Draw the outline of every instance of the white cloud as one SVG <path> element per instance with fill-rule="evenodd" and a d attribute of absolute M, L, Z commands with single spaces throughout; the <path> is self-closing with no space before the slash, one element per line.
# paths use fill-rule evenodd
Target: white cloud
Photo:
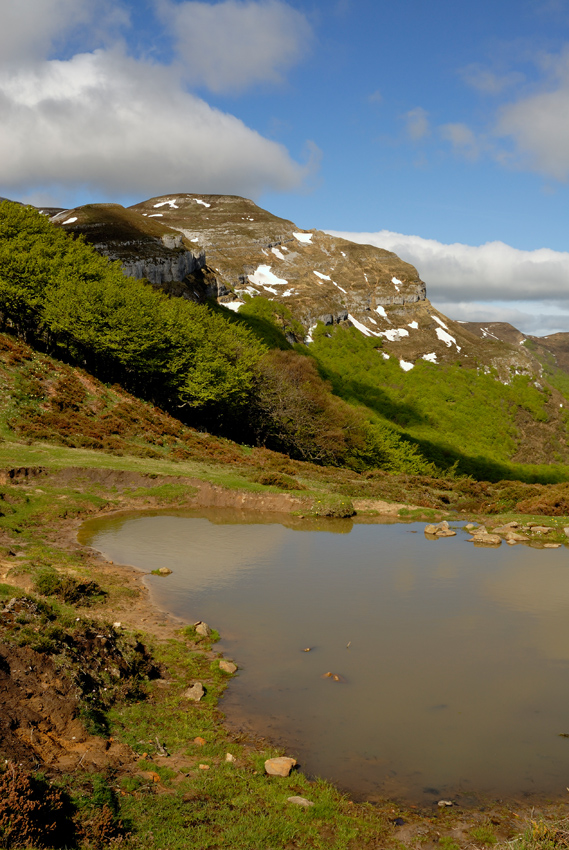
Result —
<path fill-rule="evenodd" d="M 521 329 L 534 333 L 549 332 L 552 328 L 569 330 L 569 253 L 543 249 L 528 251 L 516 249 L 501 242 L 491 242 L 477 247 L 458 243 L 450 244 L 383 230 L 376 233 L 327 232 L 358 243 L 369 244 L 391 251 L 416 267 L 420 276 L 427 283 L 427 296 L 452 318 L 464 318 L 467 311 L 478 320 L 510 321 Z M 511 314 L 511 319 L 502 318 Z"/>
<path fill-rule="evenodd" d="M 49 57 L 54 47 L 60 46 L 65 36 L 80 29 L 83 37 L 94 45 L 94 40 L 108 38 L 122 25 L 128 23 L 128 15 L 120 5 L 112 0 L 0 0 L 0 65 L 11 67 L 37 63 Z"/>
<path fill-rule="evenodd" d="M 525 167 L 561 181 L 566 181 L 569 176 L 569 79 L 563 81 L 556 90 L 532 95 L 502 108 L 496 128 L 497 135 L 512 138 L 515 145 L 516 161 L 521 167 Z"/>
<path fill-rule="evenodd" d="M 34 195 L 56 204 L 74 203 L 81 190 L 111 200 L 180 191 L 242 194 L 255 197 L 262 192 L 296 189 L 317 163 L 307 147 L 310 163 L 304 167 L 295 162 L 283 146 L 258 134 L 237 118 L 213 108 L 188 90 L 187 69 L 205 62 L 190 36 L 187 14 L 212 60 L 209 76 L 219 64 L 218 83 L 232 75 L 241 87 L 260 78 L 275 80 L 279 71 L 297 59 L 309 30 L 305 17 L 279 0 L 239 1 L 231 0 L 212 6 L 202 3 L 183 3 L 173 8 L 179 17 L 180 49 L 197 49 L 194 59 L 167 65 L 129 56 L 121 36 L 130 19 L 121 3 L 111 0 L 0 0 L 0 195 L 17 198 Z M 231 52 L 227 42 L 231 26 L 233 42 Z M 71 44 L 84 49 L 72 56 Z M 126 31 L 136 41 L 136 30 Z"/>
<path fill-rule="evenodd" d="M 454 152 L 465 157 L 466 159 L 473 160 L 477 159 L 480 151 L 479 144 L 472 130 L 466 125 L 462 123 L 450 123 L 439 127 L 442 138 L 451 142 Z"/>
<path fill-rule="evenodd" d="M 429 134 L 430 131 L 427 111 L 421 107 L 417 107 L 405 114 L 407 135 L 414 141 L 417 141 Z"/>
<path fill-rule="evenodd" d="M 183 62 L 190 83 L 204 85 L 215 93 L 240 91 L 259 82 L 279 83 L 282 78 L 281 72 L 299 61 L 306 53 L 311 37 L 311 28 L 305 16 L 281 0 L 227 0 L 214 4 L 189 0 L 176 4 L 169 0 L 160 0 L 159 7 L 161 16 L 173 36 L 178 54 Z"/>
<path fill-rule="evenodd" d="M 506 89 L 510 88 L 524 81 L 524 75 L 519 72 L 497 73 L 477 63 L 473 63 L 462 69 L 461 75 L 466 84 L 475 89 L 485 94 L 497 95 L 501 93 Z"/>
<path fill-rule="evenodd" d="M 213 192 L 255 195 L 266 189 L 289 189 L 301 183 L 305 171 L 291 159 L 284 147 L 266 139 L 234 117 L 217 110 L 184 89 L 174 69 L 129 58 L 119 48 L 77 55 L 68 61 L 51 60 L 15 73 L 0 73 L 0 110 L 3 117 L 3 131 L 0 137 L 0 194 L 16 193 L 43 186 L 92 187 L 114 198 L 133 192 L 140 196 L 176 191 Z"/>

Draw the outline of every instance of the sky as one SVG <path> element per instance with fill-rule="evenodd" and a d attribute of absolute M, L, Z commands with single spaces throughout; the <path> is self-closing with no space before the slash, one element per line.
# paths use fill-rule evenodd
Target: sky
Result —
<path fill-rule="evenodd" d="M 392 250 L 417 267 L 432 302 L 452 319 L 511 322 L 526 333 L 540 335 L 569 330 L 569 0 L 480 0 L 476 3 L 415 0 L 209 0 L 0 0 L 0 196 L 40 205 L 71 207 L 88 202 L 113 201 L 128 205 L 158 195 L 180 192 L 240 194 L 305 229 L 317 228 Z"/>

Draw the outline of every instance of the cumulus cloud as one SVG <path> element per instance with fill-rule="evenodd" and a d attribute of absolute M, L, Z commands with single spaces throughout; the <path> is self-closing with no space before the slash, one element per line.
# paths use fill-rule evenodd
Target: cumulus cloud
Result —
<path fill-rule="evenodd" d="M 11 190 L 21 190 L 30 185 L 95 186 L 114 197 L 134 191 L 144 194 L 184 191 L 257 194 L 267 187 L 284 190 L 300 184 L 304 171 L 281 146 L 259 135 L 233 116 L 218 111 L 190 93 L 184 91 L 171 69 L 144 63 L 125 56 L 119 51 L 98 50 L 93 53 L 76 55 L 70 61 L 48 61 L 39 68 L 0 78 L 0 108 L 4 117 L 4 132 L 0 137 L 0 183 Z"/>
<path fill-rule="evenodd" d="M 188 79 L 194 84 L 204 85 L 215 93 L 240 91 L 256 83 L 273 83 L 282 81 L 282 71 L 289 68 L 305 55 L 311 38 L 311 28 L 305 16 L 281 0 L 225 0 L 214 5 L 190 0 L 180 3 L 163 0 L 158 7 L 162 18 L 173 36 L 178 54 L 183 62 Z"/>
<path fill-rule="evenodd" d="M 384 230 L 374 233 L 327 232 L 358 243 L 369 244 L 391 251 L 416 267 L 427 286 L 427 296 L 449 316 L 461 319 L 470 316 L 472 321 L 509 321 L 527 332 L 549 332 L 543 329 L 569 330 L 569 253 L 543 249 L 528 251 L 516 249 L 501 242 L 491 242 L 477 247 L 459 243 L 446 244 L 416 236 L 406 235 Z"/>
<path fill-rule="evenodd" d="M 116 4 L 115 30 L 104 35 L 95 24 L 87 29 L 86 39 L 97 37 L 101 46 L 89 52 L 82 52 L 65 59 L 47 58 L 57 38 L 104 13 L 110 0 L 21 0 L 21 6 L 9 0 L 0 0 L 0 13 L 14 38 L 19 65 L 0 54 L 0 112 L 3 132 L 0 136 L 0 194 L 16 198 L 28 195 L 30 191 L 50 196 L 53 203 L 66 204 L 81 189 L 109 199 L 184 191 L 243 194 L 254 197 L 266 190 L 288 190 L 300 186 L 310 168 L 296 163 L 283 146 L 258 134 L 237 118 L 212 107 L 188 90 L 181 63 L 161 64 L 129 56 L 118 32 L 128 19 Z M 272 13 L 286 4 L 269 1 L 260 5 Z M 0 38 L 10 43 L 9 32 L 0 26 Z M 224 3 L 212 8 L 243 5 L 248 8 L 255 4 Z M 24 28 L 24 11 L 29 17 Z"/>

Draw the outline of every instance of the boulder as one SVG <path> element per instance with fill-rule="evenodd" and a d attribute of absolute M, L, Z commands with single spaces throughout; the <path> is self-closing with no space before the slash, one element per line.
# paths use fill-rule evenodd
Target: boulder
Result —
<path fill-rule="evenodd" d="M 205 694 L 205 689 L 201 682 L 197 682 L 192 685 L 183 693 L 183 697 L 187 699 L 195 702 L 199 702 Z"/>
<path fill-rule="evenodd" d="M 544 548 L 552 549 L 555 548 L 560 548 L 562 544 L 558 543 L 545 543 L 543 547 Z"/>
<path fill-rule="evenodd" d="M 528 524 L 530 526 L 533 533 L 544 534 L 546 534 L 552 531 L 552 527 L 543 526 Z"/>
<path fill-rule="evenodd" d="M 225 659 L 220 659 L 219 663 L 219 667 L 221 671 L 226 673 L 231 674 L 235 673 L 238 669 L 236 664 L 232 662 Z"/>
<path fill-rule="evenodd" d="M 568 527 L 564 527 L 563 530 L 566 536 L 569 538 L 569 525 Z"/>
<path fill-rule="evenodd" d="M 526 542 L 530 539 L 526 535 L 511 531 L 506 534 L 506 541 L 508 542 L 517 543 Z"/>
<path fill-rule="evenodd" d="M 194 624 L 196 633 L 201 636 L 208 637 L 211 635 L 211 629 L 205 622 L 199 621 Z"/>
<path fill-rule="evenodd" d="M 438 529 L 437 525 L 429 524 L 425 527 L 424 532 L 425 534 L 436 535 Z"/>
<path fill-rule="evenodd" d="M 288 777 L 292 769 L 297 763 L 296 759 L 287 757 L 276 757 L 265 761 L 265 770 L 268 775 L 283 777 Z"/>

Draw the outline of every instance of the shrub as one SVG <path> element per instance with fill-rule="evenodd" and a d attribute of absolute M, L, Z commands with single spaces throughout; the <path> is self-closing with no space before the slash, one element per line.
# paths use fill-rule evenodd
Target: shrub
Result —
<path fill-rule="evenodd" d="M 0 846 L 6 848 L 28 847 L 55 848 L 76 846 L 75 826 L 72 818 L 73 808 L 70 800 L 64 792 L 52 786 L 40 776 L 32 774 L 16 764 L 8 763 L 0 779 Z"/>
<path fill-rule="evenodd" d="M 54 568 L 45 568 L 38 573 L 35 582 L 35 591 L 45 596 L 55 596 L 70 604 L 80 604 L 87 605 L 95 601 L 101 601 L 108 595 L 95 581 L 79 581 L 71 576 L 59 574 Z"/>

